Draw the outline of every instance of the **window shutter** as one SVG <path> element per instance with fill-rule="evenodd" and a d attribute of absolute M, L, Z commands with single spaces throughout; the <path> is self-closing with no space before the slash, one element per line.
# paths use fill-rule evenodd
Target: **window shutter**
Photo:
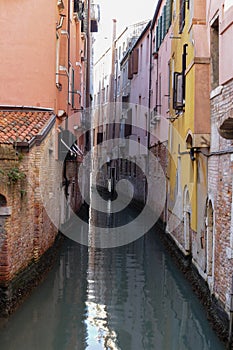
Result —
<path fill-rule="evenodd" d="M 174 72 L 174 76 L 173 83 L 174 84 L 173 89 L 173 109 L 176 110 L 183 110 L 184 105 L 183 102 L 183 80 L 182 73 L 176 72 Z"/>
<path fill-rule="evenodd" d="M 158 39 L 159 28 L 157 24 L 156 31 L 156 52 L 158 52 L 159 46 L 159 37 Z"/>
<path fill-rule="evenodd" d="M 137 48 L 133 50 L 132 57 L 132 72 L 133 74 L 137 74 L 138 72 L 138 65 L 139 53 L 139 49 Z"/>
<path fill-rule="evenodd" d="M 172 10 L 172 0 L 167 0 L 166 7 L 166 32 L 168 31 L 171 24 Z"/>
<path fill-rule="evenodd" d="M 161 43 L 161 16 L 158 21 L 158 49 L 160 47 Z"/>
<path fill-rule="evenodd" d="M 185 23 L 185 12 L 186 0 L 180 0 L 180 11 L 179 26 L 179 32 L 181 33 L 184 27 Z"/>
<path fill-rule="evenodd" d="M 162 37 L 163 40 L 166 34 L 166 6 L 165 4 L 163 8 L 163 12 L 162 19 L 163 19 L 162 24 L 162 34 L 163 32 Z"/>
<path fill-rule="evenodd" d="M 133 74 L 132 59 L 132 55 L 130 55 L 128 59 L 128 78 L 129 80 L 133 78 Z"/>

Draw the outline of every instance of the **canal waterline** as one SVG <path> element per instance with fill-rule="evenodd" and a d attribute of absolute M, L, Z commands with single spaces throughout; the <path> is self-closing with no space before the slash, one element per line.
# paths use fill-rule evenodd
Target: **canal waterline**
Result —
<path fill-rule="evenodd" d="M 89 248 L 67 239 L 61 251 L 58 261 L 43 283 L 36 289 L 28 300 L 9 318 L 1 320 L 0 337 L 0 350 L 32 350 L 65 350 L 69 349 L 92 350 L 104 349 L 139 350 L 159 349 L 163 350 L 178 349 L 203 349 L 220 350 L 225 348 L 219 340 L 208 322 L 203 308 L 179 269 L 175 266 L 174 262 L 164 249 L 155 230 L 151 231 L 133 243 L 120 247 L 109 249 L 99 249 Z"/>

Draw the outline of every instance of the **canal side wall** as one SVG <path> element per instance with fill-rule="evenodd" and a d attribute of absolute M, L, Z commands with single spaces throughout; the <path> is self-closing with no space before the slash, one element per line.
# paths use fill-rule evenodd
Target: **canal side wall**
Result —
<path fill-rule="evenodd" d="M 53 245 L 58 233 L 57 225 L 59 224 L 60 209 L 59 198 L 59 174 L 62 173 L 58 170 L 61 165 L 55 160 L 55 128 L 54 126 L 44 140 L 38 144 L 36 144 L 27 151 L 14 149 L 11 144 L 6 145 L 0 144 L 0 165 L 1 173 L 0 189 L 1 199 L 6 201 L 0 205 L 0 285 L 6 285 L 18 275 L 33 263 L 39 260 L 44 253 Z M 17 168 L 19 172 L 15 179 L 9 176 Z M 55 207 L 53 203 L 58 203 Z"/>
<path fill-rule="evenodd" d="M 233 211 L 232 198 L 232 182 L 233 160 L 232 135 L 229 140 L 219 135 L 219 130 L 227 120 L 232 129 L 233 123 L 232 103 L 233 89 L 233 80 L 230 81 L 220 86 L 211 93 L 211 143 L 210 154 L 208 162 L 208 188 L 209 200 L 212 204 L 213 210 L 214 249 L 214 271 L 213 292 L 216 297 L 223 305 L 229 314 L 231 307 L 232 280 L 233 272 L 233 236 L 232 215 Z"/>
<path fill-rule="evenodd" d="M 223 306 L 215 296 L 211 292 L 207 282 L 202 277 L 199 272 L 196 266 L 193 264 L 191 255 L 185 255 L 182 251 L 177 243 L 174 239 L 170 234 L 165 232 L 166 225 L 160 220 L 155 227 L 155 231 L 159 236 L 164 245 L 175 263 L 177 265 L 191 285 L 193 290 L 197 296 L 204 307 L 209 321 L 219 338 L 227 345 L 230 350 L 231 348 L 228 342 L 229 322 L 229 318 Z"/>

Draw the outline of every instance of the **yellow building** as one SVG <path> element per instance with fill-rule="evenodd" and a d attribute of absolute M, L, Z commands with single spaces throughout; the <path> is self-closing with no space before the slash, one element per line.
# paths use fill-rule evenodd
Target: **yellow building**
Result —
<path fill-rule="evenodd" d="M 168 198 L 167 205 L 167 230 L 185 255 L 192 254 L 193 261 L 204 278 L 206 271 L 206 227 L 207 177 L 207 157 L 210 135 L 209 76 L 209 52 L 206 25 L 206 0 L 191 1 L 183 0 L 173 0 L 172 17 L 172 23 L 170 73 L 170 93 L 169 136 L 169 157 L 167 173 L 168 180 L 167 185 Z"/>

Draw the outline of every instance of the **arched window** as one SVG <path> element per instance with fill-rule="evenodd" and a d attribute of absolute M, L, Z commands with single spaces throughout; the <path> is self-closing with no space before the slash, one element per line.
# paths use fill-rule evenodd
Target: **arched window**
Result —
<path fill-rule="evenodd" d="M 7 200 L 5 196 L 1 194 L 0 195 L 0 217 L 8 216 L 11 215 L 12 208 L 7 206 Z"/>

